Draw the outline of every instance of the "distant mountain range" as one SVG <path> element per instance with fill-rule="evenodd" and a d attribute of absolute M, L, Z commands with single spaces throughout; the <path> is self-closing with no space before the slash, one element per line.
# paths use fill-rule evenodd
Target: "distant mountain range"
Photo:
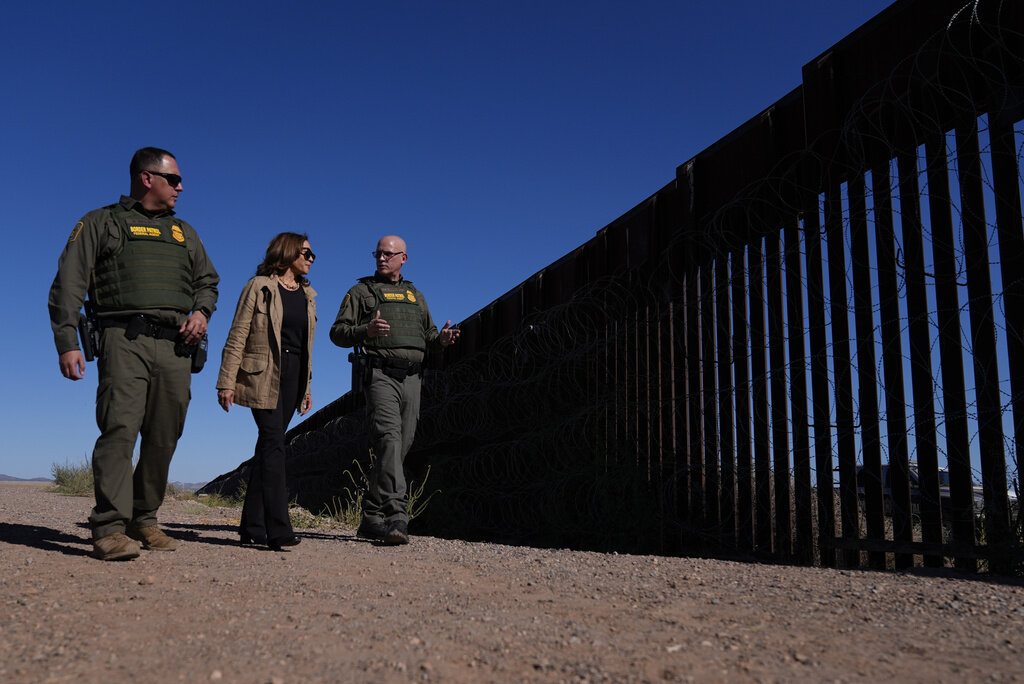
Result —
<path fill-rule="evenodd" d="M 47 482 L 52 481 L 52 478 L 43 477 L 29 478 L 21 478 L 7 475 L 0 473 L 0 482 L 6 481 L 9 482 Z M 196 491 L 208 483 L 205 482 L 199 483 L 191 483 L 173 482 L 172 484 L 182 489 L 190 491 Z"/>
<path fill-rule="evenodd" d="M 191 483 L 173 482 L 168 484 L 170 484 L 178 487 L 185 490 L 194 492 L 198 490 L 207 484 L 206 482 L 198 483 Z"/>

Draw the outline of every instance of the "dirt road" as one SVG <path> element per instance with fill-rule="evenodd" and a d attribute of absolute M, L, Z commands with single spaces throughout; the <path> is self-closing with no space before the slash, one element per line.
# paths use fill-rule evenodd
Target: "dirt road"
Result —
<path fill-rule="evenodd" d="M 355 538 L 352 529 L 303 532 L 303 543 L 288 554 L 237 546 L 237 511 L 172 500 L 162 509 L 161 524 L 182 543 L 175 553 L 146 552 L 131 562 L 105 563 L 93 559 L 86 519 L 92 500 L 52 494 L 39 484 L 1 483 L 0 500 L 0 681 L 272 682 L 737 681 L 1018 681 L 1024 677 L 1024 589 L 1021 582 L 758 565 L 698 559 L 613 555 L 459 542 L 415 536 L 408 547 L 384 547 Z"/>

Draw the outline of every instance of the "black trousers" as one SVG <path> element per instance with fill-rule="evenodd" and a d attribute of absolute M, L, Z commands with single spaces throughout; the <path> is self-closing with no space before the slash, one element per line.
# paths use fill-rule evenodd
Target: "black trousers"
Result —
<path fill-rule="evenodd" d="M 293 536 L 293 530 L 288 513 L 285 460 L 285 435 L 290 420 L 301 400 L 299 382 L 304 363 L 301 354 L 285 350 L 282 354 L 278 403 L 275 409 L 251 409 L 258 428 L 258 436 L 241 517 L 240 532 L 253 538 L 266 537 L 271 540 Z"/>

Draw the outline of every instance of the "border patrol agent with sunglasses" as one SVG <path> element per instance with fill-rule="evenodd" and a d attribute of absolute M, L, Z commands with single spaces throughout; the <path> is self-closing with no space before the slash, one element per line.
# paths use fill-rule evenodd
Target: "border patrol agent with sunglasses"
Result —
<path fill-rule="evenodd" d="M 399 236 L 384 236 L 372 254 L 377 264 L 376 274 L 361 279 L 345 296 L 329 336 L 338 347 L 356 347 L 350 358 L 353 363 L 353 392 L 365 391 L 369 421 L 370 443 L 376 458 L 369 477 L 370 489 L 362 500 L 363 517 L 357 533 L 361 537 L 380 540 L 387 544 L 408 544 L 408 493 L 403 464 L 414 438 L 419 413 L 421 380 L 424 356 L 428 350 L 438 350 L 457 341 L 460 332 L 449 321 L 438 331 L 422 294 L 400 274 L 407 257 L 405 242 Z"/>
<path fill-rule="evenodd" d="M 139 544 L 150 550 L 173 550 L 177 543 L 158 528 L 156 515 L 164 497 L 170 461 L 183 428 L 190 397 L 191 372 L 200 370 L 205 356 L 205 333 L 217 299 L 219 278 L 194 228 L 174 215 L 176 200 L 183 187 L 175 156 L 165 150 L 149 147 L 138 150 L 130 163 L 131 191 L 117 203 L 88 213 L 76 224 L 60 257 L 48 304 L 61 373 L 71 381 L 83 378 L 86 360 L 98 356 L 97 422 L 100 432 L 92 457 L 96 503 L 90 516 L 95 557 L 105 560 L 126 560 L 139 556 Z M 92 318 L 91 334 L 83 334 L 84 355 L 76 334 L 86 293 L 89 297 L 86 307 Z M 135 442 L 141 433 L 139 460 L 133 474 L 132 458 Z"/>

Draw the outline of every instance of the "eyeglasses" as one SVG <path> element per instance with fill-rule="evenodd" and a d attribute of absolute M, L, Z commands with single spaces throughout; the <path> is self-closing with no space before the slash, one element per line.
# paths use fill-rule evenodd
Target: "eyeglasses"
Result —
<path fill-rule="evenodd" d="M 163 177 L 172 188 L 176 188 L 182 182 L 182 178 L 180 175 L 149 170 L 144 170 L 149 174 Z"/>
<path fill-rule="evenodd" d="M 307 248 L 303 248 L 298 254 L 311 263 L 315 260 L 316 256 L 311 249 Z"/>
<path fill-rule="evenodd" d="M 383 256 L 385 260 L 390 261 L 394 257 L 405 253 L 403 252 L 390 252 L 379 250 L 370 253 L 375 259 L 379 259 Z"/>

